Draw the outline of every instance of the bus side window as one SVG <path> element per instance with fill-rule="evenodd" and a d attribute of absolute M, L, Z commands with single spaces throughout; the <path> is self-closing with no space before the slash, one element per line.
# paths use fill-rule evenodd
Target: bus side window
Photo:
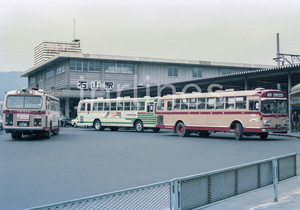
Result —
<path fill-rule="evenodd" d="M 246 97 L 244 96 L 240 97 L 236 97 L 236 109 L 246 109 Z"/>
<path fill-rule="evenodd" d="M 130 102 L 124 102 L 125 106 L 124 104 L 124 111 L 130 111 Z"/>
<path fill-rule="evenodd" d="M 85 103 L 83 103 L 82 102 L 80 111 L 85 111 Z"/>
<path fill-rule="evenodd" d="M 234 109 L 234 97 L 227 97 L 226 100 L 226 104 L 225 108 L 228 109 Z"/>
<path fill-rule="evenodd" d="M 161 100 L 159 101 L 158 102 L 157 110 L 164 110 L 164 100 Z"/>
<path fill-rule="evenodd" d="M 197 101 L 196 98 L 193 98 L 189 99 L 189 109 L 191 110 L 195 110 L 197 106 L 197 102 L 196 104 Z"/>
<path fill-rule="evenodd" d="M 131 102 L 131 111 L 136 111 L 137 109 L 137 102 Z"/>
<path fill-rule="evenodd" d="M 111 111 L 116 111 L 116 102 L 111 102 Z"/>
<path fill-rule="evenodd" d="M 198 98 L 198 109 L 205 109 L 205 98 Z"/>
<path fill-rule="evenodd" d="M 98 111 L 103 111 L 103 103 L 98 103 Z"/>
<path fill-rule="evenodd" d="M 207 98 L 207 109 L 215 109 L 215 98 Z"/>
<path fill-rule="evenodd" d="M 105 111 L 109 111 L 110 109 L 110 103 L 109 102 L 105 102 L 104 105 L 104 109 Z"/>
<path fill-rule="evenodd" d="M 93 107 L 92 111 L 97 111 L 97 103 L 93 103 Z"/>
<path fill-rule="evenodd" d="M 174 110 L 179 110 L 180 108 L 180 99 L 176 99 L 174 105 Z"/>
<path fill-rule="evenodd" d="M 186 99 L 182 99 L 181 102 L 181 110 L 187 110 L 188 108 L 188 100 Z"/>
<path fill-rule="evenodd" d="M 224 109 L 224 98 L 222 97 L 217 97 L 216 100 L 216 109 Z"/>
<path fill-rule="evenodd" d="M 167 104 L 167 110 L 171 111 L 172 109 L 172 101 L 168 101 Z"/>
<path fill-rule="evenodd" d="M 117 110 L 122 111 L 123 111 L 123 102 L 118 102 L 117 105 Z"/>
<path fill-rule="evenodd" d="M 145 109 L 145 102 L 138 102 L 138 110 L 140 111 L 144 111 Z"/>
<path fill-rule="evenodd" d="M 87 110 L 88 112 L 91 111 L 91 104 L 89 102 L 87 105 Z"/>

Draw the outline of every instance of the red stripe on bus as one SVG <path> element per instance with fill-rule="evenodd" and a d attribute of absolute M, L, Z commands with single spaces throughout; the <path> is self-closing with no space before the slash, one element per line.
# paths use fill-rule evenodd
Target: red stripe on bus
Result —
<path fill-rule="evenodd" d="M 181 112 L 175 111 L 177 112 L 157 112 L 157 114 L 166 114 L 170 115 L 175 114 L 173 115 L 184 114 L 189 114 L 187 115 L 196 114 L 222 114 L 226 115 L 231 114 L 260 114 L 259 112 L 249 111 L 240 111 L 236 112 L 232 111 L 202 111 L 196 112 L 190 111 L 192 112 L 183 111 L 185 112 Z M 266 115 L 266 117 L 269 116 L 271 115 Z"/>

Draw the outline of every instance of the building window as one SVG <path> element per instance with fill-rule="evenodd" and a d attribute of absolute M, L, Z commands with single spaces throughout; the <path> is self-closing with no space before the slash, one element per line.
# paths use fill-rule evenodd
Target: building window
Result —
<path fill-rule="evenodd" d="M 46 78 L 49 78 L 54 76 L 54 70 L 52 69 L 48 70 L 47 70 L 46 74 Z"/>
<path fill-rule="evenodd" d="M 231 69 L 222 69 L 222 75 L 232 74 L 231 73 Z"/>
<path fill-rule="evenodd" d="M 101 65 L 100 61 L 88 61 L 88 71 L 99 71 L 100 73 L 101 69 Z"/>
<path fill-rule="evenodd" d="M 133 65 L 132 63 L 116 62 L 105 62 L 104 64 L 104 68 L 105 72 L 112 73 L 118 73 L 133 74 Z"/>
<path fill-rule="evenodd" d="M 202 78 L 202 68 L 198 67 L 193 67 L 193 77 L 196 78 Z"/>
<path fill-rule="evenodd" d="M 168 76 L 171 76 L 178 77 L 178 66 L 168 66 Z"/>
<path fill-rule="evenodd" d="M 61 63 L 59 63 L 56 68 L 56 74 L 61 74 L 61 73 L 65 72 L 65 68 L 66 68 L 63 62 Z"/>
<path fill-rule="evenodd" d="M 70 70 L 75 70 L 76 68 L 76 64 L 75 60 L 70 60 Z"/>
<path fill-rule="evenodd" d="M 29 79 L 30 84 L 34 84 L 35 82 L 35 77 L 33 76 L 32 75 Z"/>
<path fill-rule="evenodd" d="M 80 60 L 71 59 L 70 62 L 70 70 L 77 71 L 96 71 L 100 72 L 101 70 L 101 62 L 99 61 Z"/>

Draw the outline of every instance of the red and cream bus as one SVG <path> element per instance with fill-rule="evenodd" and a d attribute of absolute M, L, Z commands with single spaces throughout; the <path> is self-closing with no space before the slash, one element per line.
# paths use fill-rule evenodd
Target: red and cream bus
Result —
<path fill-rule="evenodd" d="M 5 94 L 3 110 L 3 129 L 6 130 L 6 133 L 11 133 L 12 139 L 21 139 L 23 135 L 27 135 L 34 134 L 45 137 L 50 138 L 52 132 L 55 136 L 59 134 L 60 108 L 60 103 L 59 99 L 40 89 L 25 89 L 25 88 L 8 92 Z"/>
<path fill-rule="evenodd" d="M 227 132 L 234 131 L 237 140 L 243 139 L 243 135 L 247 136 L 258 135 L 262 139 L 266 139 L 269 132 L 283 133 L 287 132 L 289 123 L 287 111 L 287 100 L 286 93 L 278 90 L 266 90 L 262 88 L 258 88 L 254 90 L 240 91 L 234 91 L 233 89 L 221 90 L 211 93 L 189 93 L 191 94 L 176 93 L 176 95 L 167 95 L 162 97 L 158 100 L 156 113 L 157 119 L 157 127 L 164 129 L 172 129 L 180 136 L 187 136 L 191 133 L 197 133 L 204 138 L 214 132 Z"/>

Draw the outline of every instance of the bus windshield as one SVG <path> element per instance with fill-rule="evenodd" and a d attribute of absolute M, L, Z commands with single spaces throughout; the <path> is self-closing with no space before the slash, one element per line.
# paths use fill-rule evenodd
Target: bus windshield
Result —
<path fill-rule="evenodd" d="M 6 106 L 7 108 L 22 109 L 41 109 L 42 107 L 42 98 L 38 96 L 8 96 L 7 99 Z"/>
<path fill-rule="evenodd" d="M 287 101 L 279 100 L 265 100 L 261 102 L 261 112 L 265 114 L 287 114 Z"/>

